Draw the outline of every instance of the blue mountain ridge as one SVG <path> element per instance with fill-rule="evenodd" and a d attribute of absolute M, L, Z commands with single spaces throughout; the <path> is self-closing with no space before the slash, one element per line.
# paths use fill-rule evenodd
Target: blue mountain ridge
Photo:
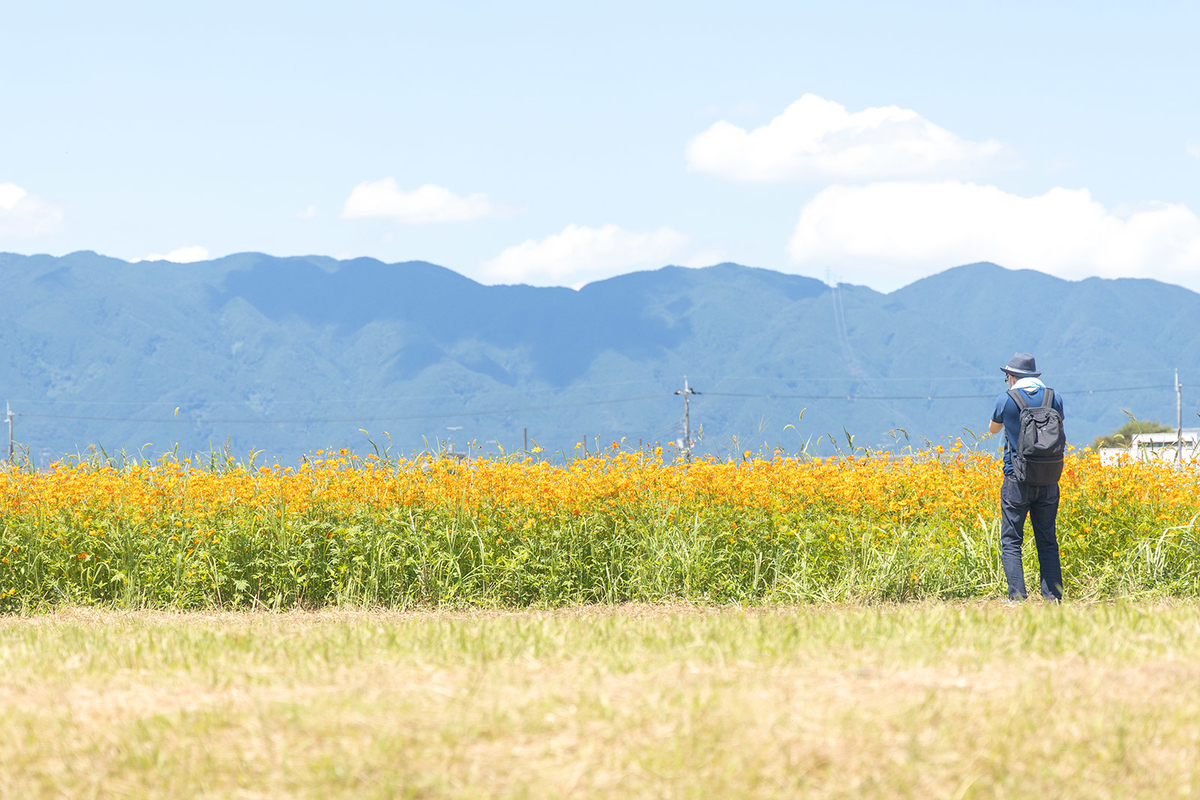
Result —
<path fill-rule="evenodd" d="M 253 448 L 287 463 L 321 447 L 369 448 L 363 429 L 380 442 L 385 431 L 402 454 L 442 445 L 520 448 L 524 431 L 551 454 L 612 443 L 667 442 L 681 438 L 683 376 L 702 394 L 691 400 L 693 428 L 704 430 L 698 450 L 723 456 L 761 446 L 828 450 L 829 437 L 874 446 L 916 444 L 985 429 L 993 396 L 1003 390 L 999 368 L 1015 351 L 1034 351 L 1049 383 L 1066 394 L 1068 435 L 1080 445 L 1123 424 L 1125 408 L 1143 419 L 1174 420 L 1173 367 L 1187 386 L 1200 384 L 1200 294 L 1155 281 L 1090 279 L 1074 282 L 985 263 L 958 266 L 890 293 L 733 264 L 636 272 L 572 289 L 484 285 L 432 263 L 239 254 L 200 263 L 126 262 L 84 251 L 59 257 L 0 254 L 0 280 L 5 289 L 0 336 L 0 392 L 14 405 L 16 438 L 38 463 L 97 444 L 109 451 L 202 451 L 227 445 L 241 455 Z M 1200 408 L 1194 393 L 1184 397 L 1189 421 Z"/>

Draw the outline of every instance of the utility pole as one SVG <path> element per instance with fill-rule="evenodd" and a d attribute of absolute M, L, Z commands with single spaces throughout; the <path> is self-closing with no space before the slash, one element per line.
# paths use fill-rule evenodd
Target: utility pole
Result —
<path fill-rule="evenodd" d="M 13 429 L 13 419 L 14 415 L 7 400 L 6 402 L 6 415 L 8 427 L 8 437 L 9 441 L 8 448 L 8 464 L 11 469 L 13 464 L 14 454 Z"/>
<path fill-rule="evenodd" d="M 690 406 L 689 402 L 690 396 L 701 394 L 690 388 L 685 375 L 685 385 L 683 390 L 678 390 L 673 393 L 676 395 L 683 395 L 685 400 L 685 430 L 684 447 L 686 456 L 686 460 L 690 463 L 692 442 L 690 432 Z"/>
<path fill-rule="evenodd" d="M 1182 413 L 1181 386 L 1178 375 L 1178 370 L 1176 367 L 1175 372 L 1175 386 L 1177 401 L 1177 462 L 1182 464 L 1182 451 L 1183 447 L 1182 424 Z"/>

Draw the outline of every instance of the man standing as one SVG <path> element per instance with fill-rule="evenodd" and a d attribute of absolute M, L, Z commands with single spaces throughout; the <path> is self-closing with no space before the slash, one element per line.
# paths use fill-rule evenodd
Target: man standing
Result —
<path fill-rule="evenodd" d="M 1042 597 L 1055 603 L 1062 600 L 1062 580 L 1059 549 L 1056 536 L 1056 519 L 1059 502 L 1059 490 L 1056 471 L 1051 482 L 1028 478 L 1020 453 L 1013 459 L 1018 446 L 1025 446 L 1022 440 L 1022 407 L 1040 409 L 1049 392 L 1051 402 L 1048 407 L 1057 411 L 1060 437 L 1063 408 L 1061 399 L 1040 380 L 1033 355 L 1019 352 L 1002 369 L 1009 390 L 997 397 L 989 429 L 992 434 L 1005 430 L 1006 439 L 1003 468 L 1004 478 L 1001 490 L 1001 560 L 1007 581 L 1010 601 L 1022 601 L 1027 596 L 1021 554 L 1026 514 L 1030 519 L 1038 552 Z"/>

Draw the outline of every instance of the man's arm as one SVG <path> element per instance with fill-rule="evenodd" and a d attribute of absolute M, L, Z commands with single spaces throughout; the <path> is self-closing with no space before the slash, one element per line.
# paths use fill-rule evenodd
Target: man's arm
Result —
<path fill-rule="evenodd" d="M 1003 416 L 1005 408 L 1009 398 L 1005 395 L 1001 395 L 996 401 L 988 430 L 990 434 L 995 434 L 1004 429 Z"/>

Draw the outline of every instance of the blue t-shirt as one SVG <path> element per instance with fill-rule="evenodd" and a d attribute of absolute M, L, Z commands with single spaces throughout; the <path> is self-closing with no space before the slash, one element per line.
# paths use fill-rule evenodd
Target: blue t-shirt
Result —
<path fill-rule="evenodd" d="M 1005 392 L 997 397 L 994 406 L 992 421 L 1003 424 L 1006 438 L 1003 467 L 1004 476 L 1013 477 L 1010 453 L 1020 434 L 1020 410 L 1016 402 Z M 1040 406 L 1043 400 L 1044 389 L 1038 388 L 1032 392 L 1023 389 L 1019 390 L 1023 392 L 1030 407 Z M 1065 419 L 1061 397 L 1056 391 L 1052 404 Z"/>

